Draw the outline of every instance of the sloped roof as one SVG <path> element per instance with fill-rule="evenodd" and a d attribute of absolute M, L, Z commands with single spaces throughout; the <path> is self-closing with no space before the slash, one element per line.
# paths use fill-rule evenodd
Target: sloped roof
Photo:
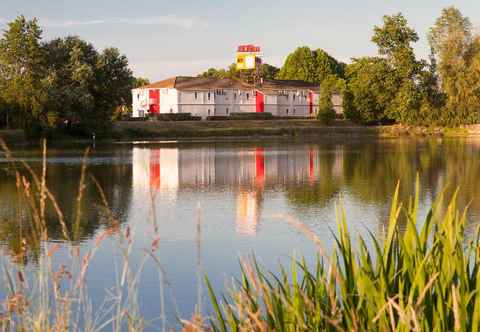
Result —
<path fill-rule="evenodd" d="M 161 81 L 155 82 L 151 84 L 144 86 L 141 87 L 141 89 L 146 89 L 165 88 L 173 88 L 175 85 L 176 77 L 172 77 Z"/>
<path fill-rule="evenodd" d="M 223 79 L 213 78 L 195 77 L 177 76 L 153 83 L 142 87 L 142 88 L 146 89 L 165 88 L 174 88 L 180 90 L 189 90 L 224 89 L 232 88 L 233 89 L 252 89 L 253 86 L 245 82 L 235 79 L 231 79 L 227 78 Z"/>
<path fill-rule="evenodd" d="M 254 85 L 237 79 L 226 78 L 222 79 L 216 78 L 177 76 L 153 83 L 142 87 L 144 89 L 173 88 L 180 90 L 199 90 L 222 89 L 253 89 Z M 319 85 L 297 80 L 264 80 L 263 84 L 256 86 L 257 89 L 263 91 L 270 91 L 293 90 L 299 89 L 312 90 L 319 90 Z"/>

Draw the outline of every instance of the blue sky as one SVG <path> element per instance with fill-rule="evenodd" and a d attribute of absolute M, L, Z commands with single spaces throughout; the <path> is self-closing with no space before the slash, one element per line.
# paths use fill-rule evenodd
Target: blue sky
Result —
<path fill-rule="evenodd" d="M 69 35 L 77 35 L 91 42 L 100 49 L 110 46 L 118 47 L 129 58 L 134 74 L 156 80 L 175 75 L 193 75 L 210 67 L 225 67 L 234 60 L 236 46 L 243 43 L 252 43 L 261 45 L 265 62 L 281 65 L 288 53 L 298 46 L 306 45 L 315 48 L 322 48 L 338 59 L 348 62 L 350 58 L 376 54 L 376 48 L 370 41 L 374 24 L 381 24 L 382 15 L 402 12 L 417 31 L 421 39 L 415 48 L 419 57 L 426 57 L 428 53 L 426 35 L 443 7 L 456 5 L 476 26 L 480 26 L 480 1 L 472 0 L 447 1 L 443 0 L 402 0 L 392 1 L 370 0 L 314 0 L 286 1 L 238 0 L 234 1 L 204 0 L 189 1 L 139 0 L 0 0 L 0 25 L 3 29 L 6 22 L 21 14 L 39 19 L 46 39 Z"/>

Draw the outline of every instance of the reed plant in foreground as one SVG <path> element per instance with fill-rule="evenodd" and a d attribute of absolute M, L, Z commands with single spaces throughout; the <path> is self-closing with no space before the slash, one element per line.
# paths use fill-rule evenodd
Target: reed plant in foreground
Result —
<path fill-rule="evenodd" d="M 83 216 L 84 192 L 88 175 L 87 166 L 88 148 L 85 153 L 80 174 L 74 217 L 69 218 L 64 214 L 55 197 L 49 189 L 47 183 L 47 146 L 44 140 L 42 164 L 39 174 L 26 162 L 16 159 L 6 145 L 0 139 L 0 145 L 9 163 L 9 172 L 15 177 L 18 201 L 16 225 L 20 229 L 19 233 L 21 246 L 16 253 L 6 253 L 0 248 L 0 331 L 50 332 L 85 331 L 142 331 L 153 326 L 159 326 L 158 330 L 167 331 L 163 309 L 163 285 L 165 278 L 157 253 L 159 236 L 155 218 L 152 213 L 152 240 L 150 248 L 146 248 L 140 262 L 132 262 L 133 241 L 135 229 L 129 225 L 121 227 L 120 222 L 112 213 L 100 184 L 93 176 L 91 179 L 101 197 L 98 207 L 102 212 L 101 229 L 96 235 L 93 246 L 82 251 L 80 231 L 85 221 Z M 101 305 L 93 307 L 88 288 L 87 275 L 91 264 L 100 247 L 105 244 L 108 239 L 113 244 L 114 255 L 119 257 L 118 261 L 113 259 L 112 267 L 116 272 L 116 281 L 106 289 L 105 299 Z M 152 321 L 147 320 L 141 315 L 138 294 L 139 285 L 143 268 L 148 260 L 152 260 L 159 274 L 161 311 L 160 316 Z M 62 241 L 51 242 L 48 226 L 49 222 L 62 231 Z M 29 269 L 24 262 L 32 248 L 36 253 L 35 269 Z M 61 250 L 68 256 L 66 264 L 55 263 L 55 258 Z"/>
<path fill-rule="evenodd" d="M 381 241 L 373 233 L 367 238 L 360 237 L 354 242 L 347 226 L 345 214 L 341 208 L 337 210 L 338 229 L 335 233 L 336 247 L 331 255 L 327 256 L 316 236 L 302 225 L 297 224 L 319 247 L 319 255 L 314 267 L 307 266 L 304 260 L 293 261 L 289 273 L 282 267 L 279 273 L 265 273 L 254 260 L 242 264 L 243 272 L 239 281 L 221 301 L 216 297 L 208 280 L 206 280 L 215 314 L 211 321 L 213 331 L 480 331 L 480 251 L 479 232 L 472 238 L 466 238 L 464 231 L 466 220 L 465 213 L 458 213 L 455 202 L 455 195 L 449 204 L 443 204 L 443 195 L 437 199 L 424 220 L 418 220 L 419 208 L 418 184 L 415 198 L 405 205 L 398 203 L 398 186 L 394 195 L 386 234 Z"/>

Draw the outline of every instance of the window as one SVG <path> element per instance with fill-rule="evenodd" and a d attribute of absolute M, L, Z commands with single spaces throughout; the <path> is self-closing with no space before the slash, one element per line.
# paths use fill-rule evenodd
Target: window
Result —
<path fill-rule="evenodd" d="M 209 91 L 208 96 L 208 100 L 210 100 L 211 94 Z"/>
<path fill-rule="evenodd" d="M 297 95 L 293 94 L 293 101 L 295 101 L 296 96 Z"/>
<path fill-rule="evenodd" d="M 249 93 L 246 94 L 246 99 L 249 100 Z"/>
<path fill-rule="evenodd" d="M 210 112 L 211 112 L 209 108 L 208 110 L 208 114 L 210 117 Z"/>
<path fill-rule="evenodd" d="M 287 116 L 289 113 L 289 109 L 287 107 L 286 112 Z"/>
<path fill-rule="evenodd" d="M 229 112 L 229 108 L 226 108 L 226 113 L 228 116 Z"/>
<path fill-rule="evenodd" d="M 237 96 L 236 92 L 235 94 L 234 92 L 234 100 L 236 100 Z"/>
<path fill-rule="evenodd" d="M 198 97 L 198 93 L 196 92 L 193 94 L 195 95 L 195 99 L 199 98 Z"/>
<path fill-rule="evenodd" d="M 170 113 L 173 113 L 173 110 L 174 109 L 170 108 Z"/>
<path fill-rule="evenodd" d="M 140 98 L 140 94 L 137 94 L 137 100 L 141 99 Z"/>
<path fill-rule="evenodd" d="M 295 116 L 295 111 L 297 110 L 293 109 L 293 113 Z"/>

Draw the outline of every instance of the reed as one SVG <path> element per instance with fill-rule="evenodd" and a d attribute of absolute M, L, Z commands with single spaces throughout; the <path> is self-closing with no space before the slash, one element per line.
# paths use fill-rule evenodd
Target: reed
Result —
<path fill-rule="evenodd" d="M 443 203 L 443 194 L 438 197 L 424 220 L 418 220 L 419 189 L 417 184 L 417 194 L 405 205 L 398 202 L 398 185 L 394 195 L 386 234 L 382 241 L 372 234 L 366 239 L 360 236 L 354 242 L 347 226 L 345 214 L 342 208 L 338 208 L 337 219 L 338 228 L 335 233 L 336 247 L 328 257 L 320 247 L 316 262 L 313 267 L 307 265 L 304 260 L 293 260 L 289 272 L 284 267 L 277 273 L 265 272 L 253 259 L 242 263 L 242 274 L 239 282 L 221 300 L 215 295 L 207 277 L 206 280 L 215 315 L 210 321 L 213 331 L 478 331 L 480 322 L 480 234 L 478 230 L 473 238 L 467 238 L 464 234 L 466 219 L 465 213 L 459 213 L 455 202 L 456 194 L 448 204 Z M 301 230 L 315 242 L 313 233 L 303 226 Z"/>
<path fill-rule="evenodd" d="M 110 209 L 107 198 L 99 182 L 87 173 L 88 148 L 85 152 L 77 191 L 75 212 L 72 218 L 66 217 L 47 184 L 47 144 L 43 141 L 43 157 L 41 170 L 37 173 L 29 164 L 15 157 L 4 142 L 0 140 L 0 146 L 9 162 L 9 170 L 16 179 L 18 202 L 17 226 L 23 229 L 19 232 L 21 247 L 17 252 L 8 255 L 0 250 L 0 276 L 4 278 L 0 284 L 0 331 L 66 332 L 71 331 L 143 331 L 154 323 L 145 319 L 141 314 L 138 296 L 139 285 L 143 268 L 149 259 L 153 259 L 160 275 L 162 311 L 161 318 L 163 331 L 167 331 L 163 309 L 163 284 L 166 279 L 157 254 L 159 237 L 154 213 L 151 222 L 154 235 L 150 248 L 145 248 L 145 253 L 139 262 L 133 262 L 131 258 L 135 228 L 128 225 L 123 228 Z M 118 260 L 113 260 L 116 276 L 116 282 L 107 289 L 104 303 L 94 308 L 89 297 L 87 281 L 88 270 L 98 251 L 107 239 L 111 239 Z M 84 208 L 84 194 L 87 178 L 91 179 L 101 198 L 98 204 L 103 213 L 102 228 L 96 236 L 93 246 L 81 251 L 81 238 L 80 231 L 85 221 L 82 212 Z M 52 243 L 50 239 L 48 223 L 61 230 L 63 241 Z M 35 267 L 31 270 L 25 263 L 30 251 L 36 252 Z M 66 264 L 60 264 L 54 260 L 60 252 L 68 257 Z"/>

